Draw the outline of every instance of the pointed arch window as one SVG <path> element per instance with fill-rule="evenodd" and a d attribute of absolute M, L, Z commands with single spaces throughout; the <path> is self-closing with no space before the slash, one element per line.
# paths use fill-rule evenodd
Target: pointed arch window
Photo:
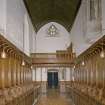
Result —
<path fill-rule="evenodd" d="M 101 0 L 90 0 L 90 19 L 91 21 L 96 19 L 100 18 L 101 14 Z"/>
<path fill-rule="evenodd" d="M 48 28 L 47 33 L 49 37 L 54 37 L 58 36 L 58 31 L 57 27 L 53 24 Z"/>

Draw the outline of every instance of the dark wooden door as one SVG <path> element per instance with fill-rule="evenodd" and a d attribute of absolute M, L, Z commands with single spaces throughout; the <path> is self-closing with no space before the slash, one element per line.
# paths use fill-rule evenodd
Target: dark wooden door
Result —
<path fill-rule="evenodd" d="M 57 88 L 58 86 L 58 72 L 48 72 L 48 87 L 51 88 Z"/>

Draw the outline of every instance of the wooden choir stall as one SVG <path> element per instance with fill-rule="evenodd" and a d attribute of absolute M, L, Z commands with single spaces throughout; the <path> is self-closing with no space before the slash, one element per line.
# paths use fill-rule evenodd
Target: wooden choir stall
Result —
<path fill-rule="evenodd" d="M 33 105 L 36 101 L 38 98 L 40 94 L 39 95 L 40 90 L 40 86 L 35 83 L 32 82 L 32 76 L 31 63 L 31 59 L 28 57 L 13 45 L 7 40 L 4 37 L 0 36 L 0 56 L 1 54 L 0 61 L 0 105 Z M 22 62 L 24 59 L 25 65 L 22 65 Z"/>
<path fill-rule="evenodd" d="M 105 49 L 105 36 L 104 36 L 94 44 L 88 49 L 84 52 L 77 58 L 75 60 L 75 65 L 71 68 L 74 68 L 70 71 L 71 76 L 71 80 L 69 84 L 66 85 L 66 88 L 68 95 L 73 101 L 75 105 L 105 105 L 105 55 L 104 57 Z"/>

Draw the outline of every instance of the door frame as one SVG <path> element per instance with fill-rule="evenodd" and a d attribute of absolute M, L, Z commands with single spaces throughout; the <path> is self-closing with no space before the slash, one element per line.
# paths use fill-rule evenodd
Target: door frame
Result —
<path fill-rule="evenodd" d="M 54 72 L 52 73 L 57 72 L 58 74 L 58 88 L 59 86 L 59 70 L 57 69 L 48 69 L 47 72 L 47 84 L 48 82 L 48 73 L 50 72 Z M 47 86 L 48 88 L 48 83 Z"/>

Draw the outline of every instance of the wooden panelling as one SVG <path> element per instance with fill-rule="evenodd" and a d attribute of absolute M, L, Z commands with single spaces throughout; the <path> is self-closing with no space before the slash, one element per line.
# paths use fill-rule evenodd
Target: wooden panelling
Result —
<path fill-rule="evenodd" d="M 0 57 L 0 105 L 32 105 L 34 104 L 34 100 L 37 100 L 40 94 L 40 87 L 37 87 L 32 81 L 32 72 L 31 67 L 32 61 L 31 63 L 31 58 L 27 56 L 18 49 L 3 37 L 1 35 L 0 38 L 0 56 L 4 48 L 5 49 L 6 57 L 7 58 L 4 58 Z M 22 63 L 23 57 L 24 56 L 25 65 L 23 67 Z"/>
<path fill-rule="evenodd" d="M 59 50 L 55 52 L 57 53 L 33 53 L 31 54 L 32 62 L 34 66 L 40 66 L 38 65 L 43 66 L 41 65 L 46 66 L 59 66 L 57 67 L 62 66 L 68 66 L 73 64 L 75 56 L 75 53 L 72 52 L 72 43 L 69 48 L 66 49 L 68 50 Z"/>
<path fill-rule="evenodd" d="M 72 61 L 65 59 L 59 59 L 55 58 L 57 59 L 53 58 L 34 58 L 36 59 L 33 58 L 32 60 L 33 64 L 68 64 L 72 63 Z"/>
<path fill-rule="evenodd" d="M 70 95 L 72 92 L 74 97 L 75 98 L 71 97 L 73 100 L 75 104 L 82 105 L 105 105 L 105 94 L 104 96 L 105 90 L 105 56 L 104 58 L 100 57 L 100 54 L 103 48 L 104 55 L 105 53 L 105 36 L 104 36 L 94 44 L 88 49 L 75 59 L 75 69 L 70 71 L 73 72 L 73 76 L 72 74 L 71 77 L 74 78 L 69 85 L 69 90 L 68 88 Z M 84 65 L 81 63 L 84 62 Z"/>

